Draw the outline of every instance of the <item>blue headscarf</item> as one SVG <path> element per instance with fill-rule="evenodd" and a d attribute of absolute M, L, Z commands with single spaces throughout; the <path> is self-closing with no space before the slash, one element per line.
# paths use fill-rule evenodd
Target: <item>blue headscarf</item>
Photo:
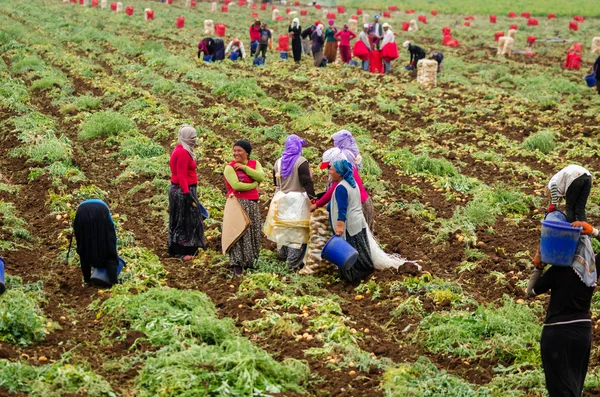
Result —
<path fill-rule="evenodd" d="M 338 160 L 332 163 L 337 173 L 342 176 L 342 178 L 348 182 L 352 186 L 354 189 L 357 185 L 353 175 L 353 167 L 349 161 L 345 160 Z"/>

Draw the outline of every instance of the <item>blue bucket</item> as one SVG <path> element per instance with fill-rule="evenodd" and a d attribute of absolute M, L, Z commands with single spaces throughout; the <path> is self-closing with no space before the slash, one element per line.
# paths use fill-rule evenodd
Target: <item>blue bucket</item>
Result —
<path fill-rule="evenodd" d="M 240 55 L 239 52 L 235 51 L 237 52 L 234 52 L 230 53 L 230 57 L 229 55 L 230 60 L 235 61 L 237 61 Z"/>
<path fill-rule="evenodd" d="M 586 75 L 584 78 L 588 87 L 594 87 L 596 84 L 596 77 L 595 73 L 591 73 L 593 74 Z"/>
<path fill-rule="evenodd" d="M 259 66 L 264 65 L 265 61 L 264 57 L 258 57 L 258 56 L 254 58 L 253 63 L 255 66 Z"/>
<path fill-rule="evenodd" d="M 341 236 L 334 235 L 324 246 L 321 253 L 321 257 L 332 263 L 338 267 L 341 268 L 354 265 L 358 258 L 358 252 L 345 240 Z"/>
<path fill-rule="evenodd" d="M 251 51 L 254 52 L 257 50 L 258 46 L 258 41 L 253 41 L 250 43 Z"/>
<path fill-rule="evenodd" d="M 204 55 L 203 59 L 205 63 L 206 62 L 212 62 L 213 60 L 213 56 L 211 55 Z"/>
<path fill-rule="evenodd" d="M 541 261 L 544 263 L 559 266 L 569 266 L 572 264 L 582 227 L 575 228 L 566 222 L 560 222 L 544 220 L 542 224 L 540 247 Z"/>
<path fill-rule="evenodd" d="M 107 270 L 103 268 L 94 268 L 90 280 L 92 284 L 101 286 L 105 286 L 109 287 L 112 285 L 109 280 Z M 123 268 L 126 263 L 123 259 L 119 257 L 118 260 L 117 276 L 120 274 Z"/>
<path fill-rule="evenodd" d="M 280 52 L 280 58 L 284 60 L 287 60 L 288 58 L 288 52 Z"/>
<path fill-rule="evenodd" d="M 3 258 L 0 257 L 0 296 L 5 290 L 5 263 L 3 259 Z"/>
<path fill-rule="evenodd" d="M 556 211 L 546 213 L 544 220 L 556 222 L 567 222 L 567 217 L 563 212 L 559 210 L 554 210 Z"/>
<path fill-rule="evenodd" d="M 200 212 L 203 219 L 208 219 L 209 217 L 209 213 L 207 209 L 201 204 L 200 205 Z"/>

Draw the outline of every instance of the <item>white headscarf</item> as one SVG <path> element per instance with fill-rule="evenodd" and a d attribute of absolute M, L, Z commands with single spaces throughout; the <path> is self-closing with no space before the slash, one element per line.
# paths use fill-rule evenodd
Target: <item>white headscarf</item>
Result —
<path fill-rule="evenodd" d="M 292 21 L 292 28 L 297 27 L 301 26 L 300 25 L 300 21 L 299 18 L 294 18 Z"/>
<path fill-rule="evenodd" d="M 316 29 L 316 32 L 319 37 L 322 36 L 323 32 L 323 26 L 324 28 L 323 24 L 319 24 Z"/>
<path fill-rule="evenodd" d="M 191 126 L 186 124 L 181 126 L 179 130 L 178 137 L 178 142 L 190 155 L 196 161 L 196 157 L 193 150 L 196 145 L 197 133 L 195 129 Z"/>

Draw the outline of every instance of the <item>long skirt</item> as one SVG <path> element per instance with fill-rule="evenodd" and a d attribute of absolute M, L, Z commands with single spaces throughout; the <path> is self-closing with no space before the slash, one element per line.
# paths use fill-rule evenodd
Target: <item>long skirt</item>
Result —
<path fill-rule="evenodd" d="M 278 254 L 279 258 L 286 261 L 289 269 L 294 270 L 299 269 L 303 267 L 303 263 L 307 248 L 307 244 L 303 244 L 300 249 L 288 247 L 284 245 L 279 249 Z"/>
<path fill-rule="evenodd" d="M 337 42 L 333 41 L 335 42 L 326 42 L 325 44 L 325 48 L 324 55 L 327 59 L 329 64 L 330 63 L 334 63 L 336 59 L 337 52 L 338 46 Z"/>
<path fill-rule="evenodd" d="M 295 62 L 300 62 L 302 53 L 302 42 L 299 40 L 292 40 L 292 47 L 293 57 Z"/>
<path fill-rule="evenodd" d="M 302 50 L 305 55 L 310 55 L 311 53 L 311 44 L 309 40 L 307 39 L 302 39 Z"/>
<path fill-rule="evenodd" d="M 316 67 L 320 67 L 323 59 L 323 53 L 321 50 L 320 52 L 314 53 L 313 54 L 314 62 L 314 66 Z"/>
<path fill-rule="evenodd" d="M 235 244 L 231 247 L 229 252 L 230 264 L 233 267 L 252 268 L 259 256 L 261 245 L 261 220 L 258 202 L 244 199 L 238 199 L 239 203 L 246 212 L 251 221 L 250 227 Z"/>
<path fill-rule="evenodd" d="M 341 278 L 351 283 L 354 283 L 367 278 L 367 277 L 374 272 L 375 268 L 372 258 L 367 232 L 367 229 L 364 229 L 356 235 L 350 236 L 346 231 L 346 241 L 358 251 L 358 260 L 353 266 L 341 268 L 339 270 Z"/>
<path fill-rule="evenodd" d="M 362 205 L 363 214 L 370 230 L 373 232 L 373 228 L 375 219 L 375 211 L 373 202 L 370 196 Z"/>
<path fill-rule="evenodd" d="M 340 53 L 340 55 L 342 63 L 347 64 L 351 61 L 352 57 L 351 51 L 351 47 L 349 46 L 341 46 L 339 47 Z"/>
<path fill-rule="evenodd" d="M 169 195 L 169 212 L 168 253 L 173 256 L 180 257 L 188 255 L 196 255 L 199 248 L 205 248 L 206 244 L 204 233 L 204 229 L 203 220 L 199 206 L 192 206 L 187 202 L 184 194 L 180 186 L 175 184 L 171 184 Z M 189 192 L 197 203 L 197 189 L 196 185 L 189 185 Z"/>
<path fill-rule="evenodd" d="M 581 396 L 588 367 L 592 340 L 592 332 L 591 323 L 578 323 L 561 325 L 544 326 L 542 331 L 540 344 L 541 350 L 542 363 L 546 380 L 546 386 L 550 397 L 561 396 L 577 397 Z"/>

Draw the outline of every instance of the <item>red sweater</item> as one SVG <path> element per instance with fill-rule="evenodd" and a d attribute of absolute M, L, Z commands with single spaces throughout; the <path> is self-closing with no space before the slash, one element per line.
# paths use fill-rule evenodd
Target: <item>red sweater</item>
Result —
<path fill-rule="evenodd" d="M 182 146 L 178 144 L 172 153 L 170 160 L 170 168 L 172 175 L 171 182 L 180 186 L 184 194 L 189 193 L 189 185 L 197 184 L 198 180 L 196 171 L 197 163 L 193 160 L 191 156 Z"/>
<path fill-rule="evenodd" d="M 258 41 L 260 38 L 261 33 L 261 29 L 260 26 L 252 25 L 251 25 L 249 30 L 250 40 L 251 41 Z"/>
<path fill-rule="evenodd" d="M 357 37 L 356 36 L 352 31 L 347 30 L 347 31 L 342 30 L 338 32 L 333 36 L 337 39 L 340 39 L 340 43 L 339 46 L 350 46 L 350 40 L 351 40 Z"/>

